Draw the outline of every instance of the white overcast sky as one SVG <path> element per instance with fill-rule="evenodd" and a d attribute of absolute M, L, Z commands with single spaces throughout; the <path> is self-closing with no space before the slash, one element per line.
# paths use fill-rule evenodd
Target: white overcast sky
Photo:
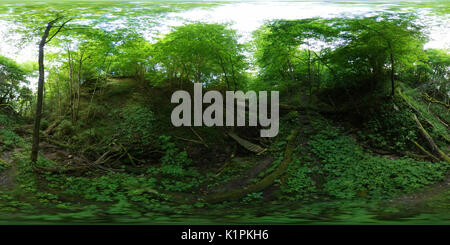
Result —
<path fill-rule="evenodd" d="M 342 15 L 366 15 L 378 11 L 386 10 L 387 6 L 393 5 L 368 5 L 363 3 L 357 4 L 346 5 L 329 2 L 299 2 L 291 1 L 285 2 L 277 1 L 273 2 L 269 1 L 261 2 L 236 2 L 212 8 L 201 8 L 175 13 L 170 13 L 159 19 L 160 25 L 142 34 L 150 40 L 159 34 L 169 32 L 171 27 L 183 24 L 192 21 L 200 21 L 214 23 L 231 23 L 233 28 L 237 30 L 242 36 L 242 41 L 248 41 L 251 37 L 251 33 L 264 23 L 264 21 L 274 19 L 297 19 L 315 17 L 334 17 Z M 16 47 L 16 44 L 21 37 L 7 32 L 12 24 L 5 21 L 0 21 L 0 54 L 15 59 L 18 63 L 37 60 L 37 44 L 31 43 L 23 47 Z M 431 40 L 426 46 L 426 48 L 450 48 L 450 15 L 442 16 L 436 16 L 426 9 L 421 9 L 420 14 L 429 27 Z M 106 27 L 120 24 L 118 23 L 104 23 Z"/>

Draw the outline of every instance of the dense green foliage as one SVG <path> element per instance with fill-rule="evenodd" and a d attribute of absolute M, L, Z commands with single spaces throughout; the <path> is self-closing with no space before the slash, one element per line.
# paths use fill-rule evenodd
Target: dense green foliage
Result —
<path fill-rule="evenodd" d="M 209 24 L 197 23 L 178 27 L 155 44 L 154 53 L 156 64 L 162 67 L 164 73 L 167 79 L 183 84 L 183 82 L 202 82 L 206 87 L 213 86 L 220 86 L 236 90 L 245 84 L 245 76 L 244 71 L 247 66 L 243 53 L 244 49 L 243 45 L 237 42 L 237 35 L 235 31 L 230 29 L 223 25 L 217 24 Z"/>
<path fill-rule="evenodd" d="M 12 104 L 11 106 L 15 106 L 20 111 L 25 110 L 24 106 L 29 106 L 31 102 L 32 98 L 32 92 L 26 85 L 28 82 L 26 78 L 28 72 L 22 67 L 12 60 L 2 56 L 0 56 L 0 101 L 1 107 Z"/>
<path fill-rule="evenodd" d="M 268 83 L 268 86 L 276 86 L 291 93 L 302 93 L 303 99 L 306 95 L 305 91 L 309 91 L 308 96 L 313 97 L 313 91 L 317 93 L 324 89 L 333 89 L 329 93 L 334 92 L 334 97 L 338 93 L 345 94 L 345 98 L 357 96 L 361 97 L 380 89 L 385 89 L 387 81 L 394 83 L 394 78 L 410 72 L 406 70 L 424 56 L 423 47 L 425 36 L 421 31 L 423 27 L 414 24 L 414 16 L 397 14 L 391 15 L 386 14 L 371 17 L 348 19 L 343 18 L 331 19 L 310 19 L 287 21 L 283 20 L 275 21 L 266 25 L 255 33 L 256 53 L 257 62 L 262 69 L 260 78 L 262 83 Z M 416 77 L 411 77 L 403 82 L 416 81 Z M 334 103 L 343 103 L 341 97 Z"/>

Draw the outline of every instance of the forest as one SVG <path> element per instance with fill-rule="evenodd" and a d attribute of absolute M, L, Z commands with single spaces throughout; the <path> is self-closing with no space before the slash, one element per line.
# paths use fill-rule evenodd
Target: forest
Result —
<path fill-rule="evenodd" d="M 0 224 L 117 223 L 144 224 L 221 224 L 226 223 L 305 224 L 450 224 L 450 46 L 444 32 L 449 33 L 450 5 L 448 1 L 397 1 L 382 6 L 377 1 L 332 3 L 293 1 L 274 5 L 241 1 L 116 1 L 112 0 L 78 1 L 5 1 L 0 3 L 0 106 Z M 170 115 L 177 104 L 170 102 L 174 91 L 184 90 L 193 95 L 194 85 L 199 83 L 204 92 L 217 91 L 224 96 L 226 91 L 279 91 L 279 133 L 274 137 L 259 137 L 264 126 L 249 126 L 248 117 L 245 126 L 173 126 Z M 234 6 L 262 9 L 277 6 L 301 10 L 329 8 L 339 14 L 283 18 L 283 12 L 273 18 L 265 18 L 254 30 L 242 31 L 229 21 L 188 20 L 178 23 L 180 16 L 190 17 L 203 12 L 220 15 L 220 9 L 230 9 Z M 429 47 L 431 24 L 425 20 L 426 16 L 443 20 L 440 46 Z M 363 13 L 356 11 L 362 3 L 368 11 Z M 160 26 L 171 21 L 177 25 Z"/>

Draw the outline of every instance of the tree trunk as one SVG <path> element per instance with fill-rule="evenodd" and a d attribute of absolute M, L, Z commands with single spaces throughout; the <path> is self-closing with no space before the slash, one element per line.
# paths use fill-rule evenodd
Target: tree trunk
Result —
<path fill-rule="evenodd" d="M 73 97 L 73 63 L 69 47 L 67 50 L 68 54 L 68 58 L 69 76 L 69 91 L 70 105 L 69 103 L 70 109 L 71 120 L 72 124 L 74 122 Z"/>
<path fill-rule="evenodd" d="M 312 101 L 312 83 L 311 66 L 311 51 L 312 50 L 308 49 L 308 76 L 309 90 L 309 94 L 310 104 Z"/>
<path fill-rule="evenodd" d="M 78 120 L 80 107 L 80 102 L 81 84 L 81 75 L 83 60 L 84 62 L 83 57 L 84 56 L 83 52 L 81 52 L 80 57 L 78 70 L 77 79 L 77 99 L 76 104 L 75 121 L 77 121 Z"/>
<path fill-rule="evenodd" d="M 39 44 L 39 56 L 38 61 L 39 69 L 39 73 L 37 97 L 36 112 L 34 126 L 32 143 L 31 160 L 34 163 L 36 163 L 38 156 L 40 136 L 40 124 L 42 113 L 43 95 L 45 75 L 44 60 L 44 48 L 47 43 L 53 39 L 70 20 L 70 19 L 65 22 L 61 24 L 56 32 L 49 38 L 50 31 L 56 22 L 62 18 L 59 17 L 47 23 L 46 28 Z"/>
<path fill-rule="evenodd" d="M 218 54 L 219 62 L 219 63 L 222 69 L 222 71 L 224 74 L 224 76 L 228 91 L 230 89 L 230 85 L 227 73 L 225 67 L 222 57 L 219 55 Z"/>
<path fill-rule="evenodd" d="M 234 89 L 235 91 L 239 88 L 237 88 L 237 83 L 234 67 L 233 60 L 231 55 L 229 55 L 230 65 L 232 78 L 233 78 Z"/>
<path fill-rule="evenodd" d="M 44 63 L 44 48 L 51 29 L 55 21 L 50 21 L 46 28 L 39 44 L 39 59 L 38 57 L 39 70 L 38 89 L 35 120 L 34 125 L 33 138 L 32 147 L 31 160 L 34 164 L 37 161 L 39 148 L 39 140 L 40 142 L 39 134 L 42 108 L 43 96 L 44 80 L 45 76 Z"/>
<path fill-rule="evenodd" d="M 394 96 L 395 92 L 395 86 L 394 82 L 395 68 L 393 52 L 392 47 L 390 42 L 388 42 L 388 46 L 390 50 L 390 54 L 391 68 L 391 75 L 390 73 L 391 81 L 391 96 Z"/>

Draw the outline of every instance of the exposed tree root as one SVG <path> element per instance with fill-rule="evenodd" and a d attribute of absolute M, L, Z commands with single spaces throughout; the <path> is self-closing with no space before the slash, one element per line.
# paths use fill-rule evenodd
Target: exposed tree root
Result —
<path fill-rule="evenodd" d="M 276 170 L 264 178 L 260 181 L 254 184 L 245 187 L 241 189 L 238 189 L 227 192 L 215 193 L 207 195 L 204 199 L 208 202 L 213 203 L 221 202 L 226 200 L 229 201 L 238 200 L 250 193 L 257 192 L 261 191 L 274 184 L 275 180 L 281 176 L 287 169 L 292 160 L 292 156 L 295 146 L 294 142 L 299 132 L 299 129 L 294 129 L 288 137 L 287 142 L 286 148 L 284 153 L 284 157 L 282 161 Z"/>

